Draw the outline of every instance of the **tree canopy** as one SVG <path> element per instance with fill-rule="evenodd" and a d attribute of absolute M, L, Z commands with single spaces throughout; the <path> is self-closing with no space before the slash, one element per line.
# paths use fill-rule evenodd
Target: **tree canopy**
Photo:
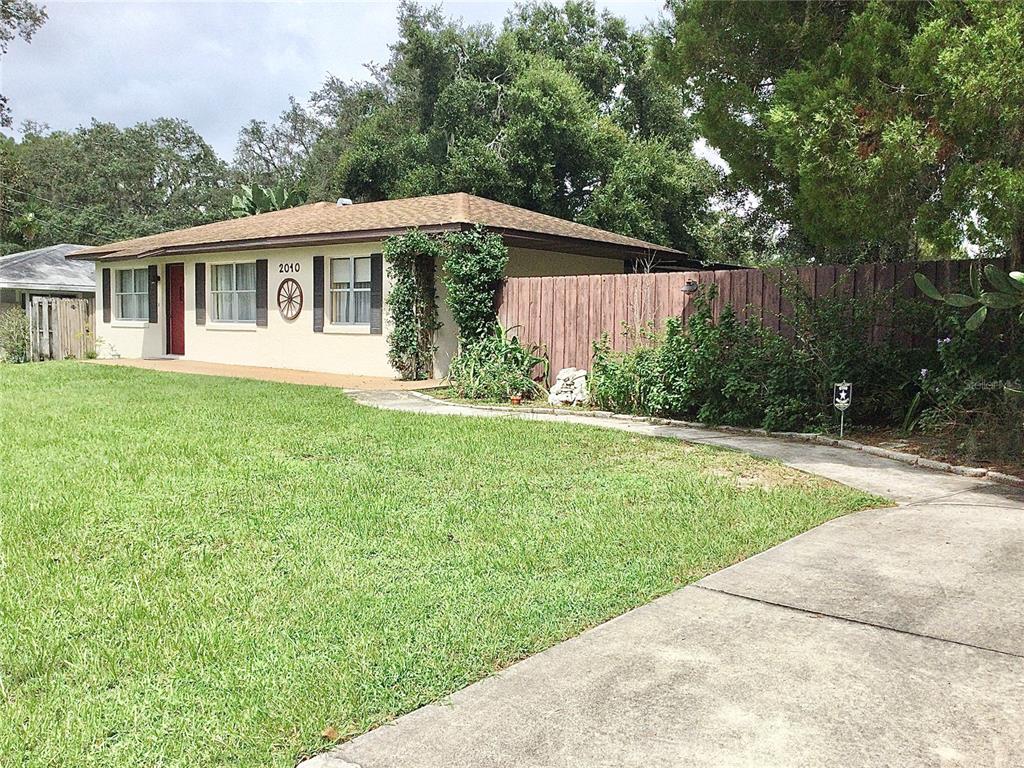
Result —
<path fill-rule="evenodd" d="M 399 8 L 399 33 L 389 63 L 375 71 L 375 81 L 335 92 L 334 111 L 347 119 L 339 135 L 329 132 L 321 141 L 304 174 L 311 187 L 321 185 L 325 197 L 339 195 L 365 200 L 464 191 L 670 245 L 699 257 L 704 251 L 695 234 L 712 216 L 709 204 L 719 185 L 718 171 L 691 151 L 696 132 L 683 112 L 683 91 L 666 80 L 654 66 L 651 32 L 630 30 L 621 18 L 597 11 L 592 3 L 572 0 L 561 7 L 548 2 L 518 6 L 498 29 L 488 26 L 464 26 L 443 16 L 440 11 L 406 3 Z"/>
<path fill-rule="evenodd" d="M 62 242 L 99 243 L 150 234 L 226 218 L 231 192 L 226 186 L 227 168 L 201 136 L 184 121 L 162 118 L 121 129 L 112 124 L 95 121 L 72 132 L 50 131 L 44 126 L 28 125 L 20 143 L 8 138 L 0 139 L 0 227 L 7 251 Z M 19 217 L 32 212 L 38 230 L 28 239 L 18 225 Z"/>
<path fill-rule="evenodd" d="M 686 87 L 701 132 L 731 166 L 732 181 L 756 194 L 771 217 L 788 228 L 794 244 L 808 254 L 835 259 L 888 258 L 955 253 L 967 237 L 988 253 L 1011 252 L 1019 262 L 1024 246 L 1024 7 L 1021 3 L 957 2 L 912 3 L 858 2 L 714 2 L 689 0 L 673 3 L 658 46 L 658 57 L 665 75 Z"/>
<path fill-rule="evenodd" d="M 464 191 L 679 248 L 694 257 L 725 262 L 884 260 L 962 255 L 967 249 L 1024 260 L 1024 3 L 947 0 L 926 3 L 672 0 L 658 25 L 636 30 L 589 0 L 570 0 L 561 6 L 545 0 L 516 6 L 500 25 L 468 25 L 408 1 L 398 6 L 399 31 L 386 64 L 368 66 L 367 78 L 348 83 L 330 75 L 308 98 L 290 97 L 277 121 L 251 120 L 241 128 L 233 161 L 222 163 L 194 129 L 181 120 L 163 118 L 125 128 L 95 121 L 74 131 L 51 131 L 29 124 L 20 141 L 0 139 L 0 233 L 10 248 L 71 240 L 92 243 L 229 217 L 232 190 L 257 188 L 301 190 L 313 201 L 348 197 L 358 201 Z M 45 17 L 36 4 L 19 0 L 0 19 L 0 53 L 15 35 L 29 38 Z M 717 150 L 729 166 L 725 173 L 693 150 L 698 138 Z"/>

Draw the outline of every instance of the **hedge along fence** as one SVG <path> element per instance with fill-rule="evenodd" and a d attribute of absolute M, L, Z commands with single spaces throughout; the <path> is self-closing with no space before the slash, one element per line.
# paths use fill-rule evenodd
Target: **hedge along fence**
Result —
<path fill-rule="evenodd" d="M 687 321 L 694 311 L 695 294 L 683 290 L 690 280 L 705 290 L 713 283 L 718 289 L 711 307 L 716 319 L 726 305 L 731 305 L 740 319 L 752 319 L 790 339 L 794 329 L 785 321 L 795 314 L 786 285 L 798 286 L 810 299 L 877 300 L 878 314 L 868 342 L 879 342 L 889 336 L 892 304 L 898 297 L 935 305 L 920 293 L 912 278 L 916 271 L 927 275 L 943 293 L 966 281 L 971 266 L 992 263 L 1005 269 L 1009 260 L 981 261 L 964 260 L 763 269 L 746 269 L 663 273 L 514 278 L 506 279 L 498 296 L 498 319 L 504 327 L 513 328 L 523 343 L 546 346 L 550 362 L 550 380 L 566 366 L 589 369 L 594 343 L 607 333 L 614 349 L 624 351 L 635 343 L 635 335 L 623 333 L 624 328 L 650 327 L 661 331 L 665 319 L 674 316 Z M 908 346 L 934 343 L 934 339 L 918 338 L 896 327 L 896 340 Z"/>

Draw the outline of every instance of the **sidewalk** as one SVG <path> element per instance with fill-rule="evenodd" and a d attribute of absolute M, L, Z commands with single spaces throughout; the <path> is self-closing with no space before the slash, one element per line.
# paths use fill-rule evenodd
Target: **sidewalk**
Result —
<path fill-rule="evenodd" d="M 857 513 L 837 519 L 530 658 L 441 702 L 424 707 L 303 764 L 308 768 L 357 768 L 436 766 L 666 766 L 1013 766 L 1024 764 L 1024 497 L 1019 490 L 988 481 L 923 470 L 859 451 L 709 430 L 562 415 L 522 414 L 518 418 L 568 421 L 738 449 L 898 500 L 901 506 Z M 505 414 L 431 402 L 403 392 L 362 392 L 356 399 L 380 407 L 459 416 L 509 417 Z"/>

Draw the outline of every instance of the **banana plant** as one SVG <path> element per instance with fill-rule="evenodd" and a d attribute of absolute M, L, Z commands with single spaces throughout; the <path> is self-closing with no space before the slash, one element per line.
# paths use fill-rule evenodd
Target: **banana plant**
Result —
<path fill-rule="evenodd" d="M 915 282 L 920 290 L 931 299 L 959 308 L 977 307 L 965 323 L 967 330 L 977 330 L 985 320 L 990 310 L 1022 310 L 1018 320 L 1024 324 L 1024 273 L 1017 271 L 1007 273 L 990 264 L 984 267 L 984 275 L 990 287 L 984 289 L 981 278 L 981 272 L 975 264 L 970 271 L 970 294 L 955 292 L 943 295 L 928 277 L 920 273 L 915 273 Z"/>
<path fill-rule="evenodd" d="M 240 194 L 233 195 L 230 212 L 233 217 L 243 217 L 273 211 L 281 210 L 297 206 L 306 202 L 307 195 L 304 191 L 296 189 L 288 190 L 282 183 L 272 187 L 265 187 L 258 184 L 250 185 L 242 184 Z"/>

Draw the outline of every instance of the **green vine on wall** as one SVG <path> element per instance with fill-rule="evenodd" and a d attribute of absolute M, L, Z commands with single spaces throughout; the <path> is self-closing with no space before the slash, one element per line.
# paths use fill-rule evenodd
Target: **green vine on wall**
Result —
<path fill-rule="evenodd" d="M 433 367 L 434 333 L 438 328 L 435 283 L 435 265 L 442 259 L 444 263 L 444 282 L 448 295 L 448 304 L 458 329 L 460 345 L 463 349 L 494 334 L 497 325 L 496 298 L 508 260 L 508 251 L 501 236 L 478 228 L 434 236 L 415 230 L 385 240 L 383 251 L 391 284 L 388 301 L 392 330 L 388 338 L 390 364 L 406 379 L 421 379 L 430 377 Z"/>
<path fill-rule="evenodd" d="M 382 250 L 391 285 L 387 301 L 392 330 L 388 337 L 389 350 L 388 357 L 390 363 L 404 379 L 414 380 L 428 378 L 433 372 L 434 332 L 438 329 L 435 283 L 435 263 L 440 250 L 438 240 L 418 230 L 411 230 L 401 235 L 387 239 Z"/>
<path fill-rule="evenodd" d="M 463 349 L 475 342 L 492 337 L 498 324 L 495 301 L 508 261 L 508 249 L 500 235 L 488 232 L 478 226 L 472 230 L 449 233 L 442 238 L 443 252 L 445 258 L 443 282 L 447 291 L 447 301 L 458 329 L 460 345 Z"/>

